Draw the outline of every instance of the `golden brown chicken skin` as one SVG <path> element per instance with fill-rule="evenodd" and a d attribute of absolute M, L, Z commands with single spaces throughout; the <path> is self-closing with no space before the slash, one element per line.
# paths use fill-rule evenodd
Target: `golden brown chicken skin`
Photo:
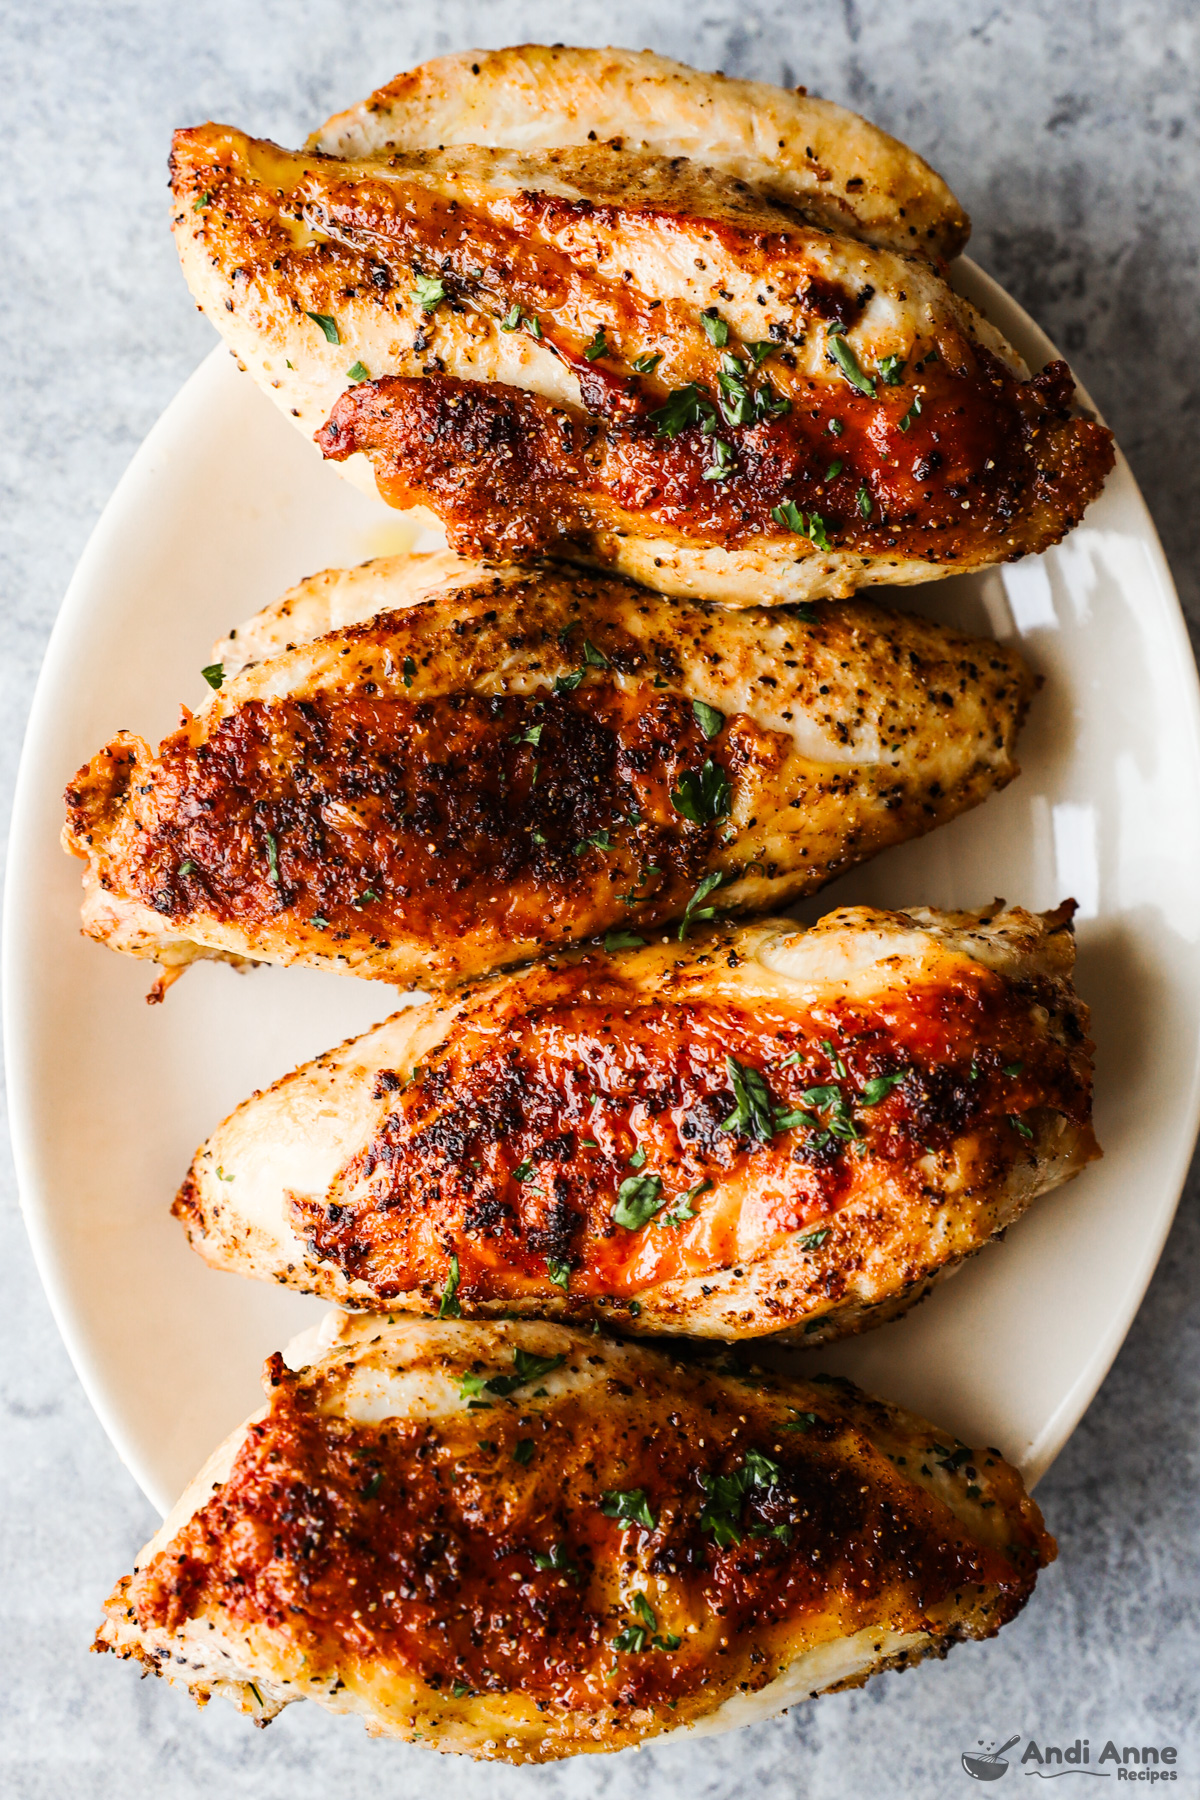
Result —
<path fill-rule="evenodd" d="M 399 75 L 361 102 L 328 120 L 310 140 L 310 148 L 354 160 L 387 152 L 471 145 L 535 150 L 603 143 L 634 153 L 693 159 L 743 181 L 751 190 L 796 208 L 813 222 L 878 245 L 952 258 L 969 235 L 969 219 L 945 183 L 918 154 L 859 116 L 802 88 L 792 89 L 701 72 L 646 50 L 525 45 L 439 56 Z"/>
<path fill-rule="evenodd" d="M 516 557 L 559 547 L 660 588 L 744 605 L 845 595 L 870 582 L 907 583 L 1015 558 L 1057 542 L 1078 520 L 1113 465 L 1110 433 L 1071 413 L 1071 375 L 1060 363 L 1032 379 L 1003 339 L 924 261 L 834 235 L 693 162 L 628 157 L 602 148 L 522 154 L 477 148 L 400 154 L 354 162 L 286 152 L 227 127 L 177 133 L 172 161 L 176 237 L 188 282 L 210 318 L 270 395 L 337 460 L 401 507 L 424 501 L 441 514 L 454 549 Z"/>
<path fill-rule="evenodd" d="M 176 969 L 202 954 L 310 964 L 397 982 L 451 981 L 608 930 L 649 927 L 678 917 L 720 885 L 723 906 L 760 908 L 813 890 L 839 872 L 974 805 L 1014 775 L 1013 744 L 1033 682 L 1014 651 L 869 606 L 833 605 L 814 617 L 673 603 L 640 588 L 565 568 L 481 570 L 466 586 L 437 588 L 417 605 L 402 561 L 395 566 L 402 607 L 286 647 L 233 677 L 154 752 L 142 739 L 122 733 L 79 772 L 68 793 L 67 847 L 86 861 L 84 930 L 113 947 Z M 359 577 L 375 605 L 387 596 L 378 564 Z"/>
<path fill-rule="evenodd" d="M 1035 1197 L 1075 1175 L 1098 1151 L 1091 1127 L 1091 1065 L 1086 1013 L 1071 988 L 1070 906 L 1043 918 L 1014 909 L 969 915 L 841 909 L 806 931 L 785 920 L 696 932 L 693 940 L 606 953 L 594 948 L 490 982 L 475 993 L 409 1010 L 287 1077 L 237 1110 L 199 1152 L 174 1207 L 197 1251 L 217 1267 L 317 1292 L 342 1304 L 474 1315 L 515 1311 L 618 1321 L 629 1330 L 742 1338 L 783 1332 L 811 1344 L 882 1322 L 923 1297 L 931 1283 L 1005 1229 Z"/>
<path fill-rule="evenodd" d="M 887 1667 L 905 1667 L 964 1638 L 991 1636 L 1024 1605 L 1055 1547 L 1016 1472 L 994 1450 L 976 1449 L 837 1380 L 801 1382 L 687 1366 L 660 1352 L 546 1324 L 476 1325 L 368 1318 L 343 1322 L 331 1347 L 294 1372 L 276 1355 L 265 1369 L 268 1404 L 218 1453 L 110 1598 L 95 1647 L 133 1658 L 204 1699 L 218 1691 L 263 1724 L 296 1698 L 360 1716 L 372 1732 L 518 1764 L 625 1747 L 672 1732 L 726 1730 Z"/>

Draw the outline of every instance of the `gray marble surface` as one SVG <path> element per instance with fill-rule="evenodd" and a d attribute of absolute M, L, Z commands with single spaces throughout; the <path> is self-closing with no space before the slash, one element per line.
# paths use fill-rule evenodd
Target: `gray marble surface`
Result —
<path fill-rule="evenodd" d="M 808 4 L 601 0 L 442 0 L 437 8 L 374 0 L 9 1 L 0 7 L 5 69 L 0 206 L 4 397 L 0 759 L 9 784 L 45 638 L 77 554 L 135 446 L 212 340 L 180 281 L 166 227 L 165 156 L 171 126 L 217 116 L 293 143 L 323 116 L 417 59 L 447 49 L 533 39 L 649 45 L 706 66 L 796 83 L 853 105 L 918 147 L 949 177 L 976 220 L 972 250 L 1067 350 L 1127 450 L 1157 521 L 1194 627 L 1200 626 L 1200 309 L 1198 305 L 1200 16 L 1195 0 L 813 0 Z M 524 1772 L 447 1763 L 417 1749 L 369 1742 L 354 1726 L 299 1707 L 261 1735 L 220 1704 L 199 1715 L 175 1693 L 86 1653 L 101 1598 L 155 1521 L 88 1410 L 37 1284 L 5 1162 L 0 1269 L 4 1630 L 0 1637 L 0 1792 L 10 1796 L 270 1799 L 324 1793 L 433 1795 L 448 1780 L 472 1800 L 588 1794 L 906 1796 L 964 1792 L 959 1751 L 1008 1736 L 1180 1745 L 1178 1793 L 1200 1794 L 1197 1418 L 1200 1323 L 1195 1176 L 1150 1294 L 1107 1382 L 1038 1495 L 1062 1549 L 1029 1610 L 998 1640 L 733 1738 Z"/>

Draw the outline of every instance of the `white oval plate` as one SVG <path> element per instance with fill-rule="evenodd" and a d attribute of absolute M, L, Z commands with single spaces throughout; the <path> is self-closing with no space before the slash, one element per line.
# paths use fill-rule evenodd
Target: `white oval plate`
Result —
<path fill-rule="evenodd" d="M 79 866 L 58 848 L 62 790 L 77 767 L 122 726 L 156 739 L 175 724 L 177 703 L 202 697 L 199 671 L 215 638 L 309 572 L 406 546 L 414 527 L 339 478 L 217 349 L 183 387 L 135 457 L 89 541 L 54 628 L 33 706 L 15 804 L 6 922 L 6 1029 L 14 1145 L 24 1209 L 42 1277 L 80 1378 L 120 1455 L 148 1496 L 164 1511 L 219 1438 L 256 1404 L 261 1360 L 313 1317 L 319 1302 L 208 1270 L 188 1249 L 167 1208 L 197 1143 L 249 1091 L 395 1009 L 393 989 L 312 972 L 196 965 L 157 1008 L 144 1005 L 150 966 L 107 953 L 78 935 Z M 1021 746 L 1023 777 L 982 809 L 846 878 L 804 909 L 812 917 L 839 901 L 975 906 L 999 895 L 1041 909 L 1071 894 L 1080 902 L 1078 986 L 1092 1006 L 1097 1043 L 1096 1122 L 1106 1160 L 1049 1198 L 906 1320 L 811 1357 L 979 1442 L 996 1443 L 1034 1479 L 1051 1463 L 1098 1387 L 1133 1317 L 1160 1252 L 1189 1162 L 1200 1103 L 1200 697 L 1183 620 L 1154 528 L 1124 462 L 1066 544 L 1036 560 L 899 594 L 900 604 L 1019 643 L 1045 680 Z M 1036 368 L 1053 347 L 992 281 L 965 263 L 960 282 Z"/>

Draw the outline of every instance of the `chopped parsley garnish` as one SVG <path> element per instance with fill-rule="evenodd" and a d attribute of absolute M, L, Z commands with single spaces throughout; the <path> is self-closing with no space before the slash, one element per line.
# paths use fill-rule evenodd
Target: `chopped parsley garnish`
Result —
<path fill-rule="evenodd" d="M 218 1165 L 216 1169 L 216 1173 L 219 1180 L 228 1183 L 233 1182 L 236 1178 L 234 1175 L 226 1174 L 222 1166 Z"/>
<path fill-rule="evenodd" d="M 610 954 L 620 950 L 642 947 L 646 944 L 645 938 L 631 931 L 623 930 L 613 930 L 604 935 L 604 950 Z"/>
<path fill-rule="evenodd" d="M 719 1547 L 735 1545 L 741 1541 L 740 1521 L 744 1501 L 747 1495 L 759 1489 L 768 1490 L 779 1483 L 781 1471 L 779 1465 L 760 1452 L 753 1449 L 747 1452 L 740 1468 L 727 1475 L 702 1475 L 700 1479 L 706 1495 L 706 1503 L 700 1515 L 700 1528 L 713 1536 Z"/>
<path fill-rule="evenodd" d="M 280 883 L 277 841 L 275 835 L 269 832 L 263 832 L 266 846 L 269 879 L 274 886 L 279 887 Z"/>
<path fill-rule="evenodd" d="M 307 311 L 307 316 L 319 327 L 330 344 L 339 345 L 341 341 L 336 321 L 332 316 Z"/>
<path fill-rule="evenodd" d="M 798 535 L 808 537 L 816 548 L 827 551 L 832 548 L 823 517 L 814 511 L 806 516 L 793 502 L 788 501 L 772 509 L 771 516 L 774 522 Z"/>
<path fill-rule="evenodd" d="M 603 356 L 610 354 L 609 347 L 606 342 L 604 325 L 602 325 L 597 331 L 594 337 L 589 344 L 585 346 L 583 354 L 590 361 L 594 361 Z"/>
<path fill-rule="evenodd" d="M 831 331 L 827 337 L 828 350 L 833 359 L 839 366 L 852 384 L 863 394 L 873 398 L 876 394 L 876 384 L 861 368 L 853 351 L 840 333 L 835 334 Z"/>
<path fill-rule="evenodd" d="M 678 932 L 678 941 L 683 941 L 691 924 L 698 921 L 709 921 L 715 917 L 718 909 L 714 907 L 705 907 L 700 904 L 711 893 L 721 886 L 724 880 L 724 874 L 720 871 L 713 871 L 702 880 L 687 903 Z"/>
<path fill-rule="evenodd" d="M 842 459 L 835 459 L 830 464 L 826 472 L 825 479 L 827 482 L 835 479 L 842 471 L 844 467 L 844 463 Z"/>
<path fill-rule="evenodd" d="M 726 354 L 721 359 L 717 380 L 722 413 L 730 425 L 745 425 L 751 423 L 755 416 L 755 403 L 747 383 L 747 371 L 744 364 L 732 354 Z"/>
<path fill-rule="evenodd" d="M 500 330 L 509 333 L 514 332 L 520 325 L 523 315 L 523 310 L 519 304 L 514 303 L 510 310 L 500 322 Z"/>
<path fill-rule="evenodd" d="M 1027 1139 L 1032 1139 L 1034 1134 L 1031 1128 L 1022 1120 L 1015 1116 L 1009 1116 L 1009 1124 L 1017 1133 Z"/>
<path fill-rule="evenodd" d="M 659 1227 L 678 1227 L 698 1215 L 691 1203 L 699 1194 L 712 1188 L 714 1184 L 711 1179 L 705 1178 L 691 1188 L 669 1208 L 659 1214 L 657 1221 Z"/>
<path fill-rule="evenodd" d="M 612 850 L 615 846 L 615 841 L 607 831 L 602 830 L 591 834 L 575 844 L 573 853 L 577 856 L 582 856 L 590 848 L 595 848 L 604 851 Z"/>
<path fill-rule="evenodd" d="M 551 1571 L 569 1574 L 577 1578 L 579 1574 L 578 1567 L 571 1558 L 566 1546 L 561 1543 L 553 1544 L 548 1553 L 534 1551 L 530 1552 L 531 1558 L 537 1568 L 541 1571 Z"/>
<path fill-rule="evenodd" d="M 524 1438 L 517 1441 L 513 1450 L 513 1458 L 520 1466 L 527 1466 L 533 1457 L 535 1446 L 535 1440 L 531 1438 Z"/>
<path fill-rule="evenodd" d="M 432 313 L 443 300 L 447 298 L 447 291 L 441 278 L 417 273 L 414 277 L 413 293 L 425 313 Z"/>
<path fill-rule="evenodd" d="M 521 1347 L 515 1347 L 514 1353 L 515 1374 L 493 1377 L 482 1384 L 484 1390 L 502 1397 L 507 1397 L 529 1383 L 540 1379 L 563 1364 L 566 1359 L 564 1354 L 547 1357 L 540 1357 L 527 1352 Z"/>
<path fill-rule="evenodd" d="M 730 810 L 732 790 L 726 771 L 709 758 L 699 771 L 688 771 L 681 774 L 678 785 L 671 793 L 671 801 L 676 811 L 695 825 L 707 825 L 728 814 Z"/>
<path fill-rule="evenodd" d="M 770 339 L 745 343 L 745 348 L 749 355 L 755 368 L 761 367 L 770 355 L 776 352 L 779 347 Z"/>
<path fill-rule="evenodd" d="M 859 1097 L 859 1105 L 870 1107 L 880 1104 L 909 1073 L 907 1068 L 893 1073 L 876 1077 L 867 1082 Z"/>
<path fill-rule="evenodd" d="M 880 360 L 879 367 L 879 374 L 886 385 L 899 385 L 902 380 L 905 367 L 905 360 L 895 355 L 889 355 Z"/>
<path fill-rule="evenodd" d="M 923 410 L 920 396 L 914 396 L 913 402 L 909 410 L 899 422 L 899 430 L 907 432 L 914 420 Z"/>
<path fill-rule="evenodd" d="M 360 1490 L 361 1496 L 365 1499 L 371 1499 L 376 1495 L 383 1481 L 383 1470 L 375 1470 Z"/>
<path fill-rule="evenodd" d="M 530 316 L 526 321 L 529 332 L 535 339 L 541 340 L 544 334 L 540 322 L 536 317 Z"/>
<path fill-rule="evenodd" d="M 346 372 L 348 379 L 357 383 L 371 379 L 369 372 L 361 360 L 357 360 Z"/>
<path fill-rule="evenodd" d="M 675 437 L 685 430 L 716 416 L 712 403 L 695 384 L 689 384 L 670 393 L 664 405 L 648 414 L 658 436 Z"/>
<path fill-rule="evenodd" d="M 828 423 L 827 429 L 830 434 L 836 437 L 843 435 L 845 427 L 842 421 L 837 418 L 831 418 Z"/>
<path fill-rule="evenodd" d="M 728 341 L 729 331 L 727 323 L 720 318 L 715 307 L 704 310 L 700 316 L 700 322 L 710 342 L 716 347 L 723 347 Z"/>
<path fill-rule="evenodd" d="M 872 502 L 870 494 L 865 484 L 861 484 L 856 495 L 856 503 L 861 516 L 865 519 L 870 517 L 872 510 Z"/>
<path fill-rule="evenodd" d="M 480 1375 L 468 1373 L 461 1376 L 458 1383 L 460 1397 L 469 1401 L 477 1401 L 484 1391 L 485 1378 Z"/>
<path fill-rule="evenodd" d="M 720 1127 L 724 1131 L 736 1130 L 740 1134 L 753 1136 L 764 1142 L 769 1142 L 775 1132 L 775 1107 L 771 1093 L 760 1072 L 739 1063 L 730 1055 L 726 1055 L 726 1065 L 733 1087 L 736 1102 L 734 1110 Z"/>
<path fill-rule="evenodd" d="M 404 657 L 402 669 L 403 681 L 406 688 L 411 686 L 416 674 L 416 663 L 410 654 Z"/>
<path fill-rule="evenodd" d="M 585 639 L 584 648 L 584 654 L 585 664 L 593 667 L 606 668 L 610 666 L 608 658 L 589 641 Z"/>
<path fill-rule="evenodd" d="M 619 1653 L 637 1653 L 644 1649 L 648 1635 L 644 1626 L 630 1624 L 612 1639 L 612 1648 Z"/>
<path fill-rule="evenodd" d="M 692 707 L 693 715 L 705 737 L 710 740 L 718 736 L 725 723 L 725 715 L 717 709 L 701 700 L 694 700 Z"/>
<path fill-rule="evenodd" d="M 564 1293 L 568 1291 L 571 1268 L 569 1262 L 547 1258 L 547 1272 L 550 1282 L 562 1289 Z"/>
<path fill-rule="evenodd" d="M 533 1166 L 531 1160 L 523 1160 L 513 1171 L 513 1178 L 519 1182 L 526 1182 L 532 1174 Z"/>
<path fill-rule="evenodd" d="M 212 689 L 219 690 L 223 684 L 224 678 L 223 663 L 215 663 L 204 667 L 201 671 L 202 677 Z"/>
<path fill-rule="evenodd" d="M 1019 1060 L 1009 1065 L 1004 1066 L 1003 1073 L 1010 1078 L 1014 1078 L 1020 1075 L 1025 1067 L 1024 1062 Z"/>
<path fill-rule="evenodd" d="M 528 743 L 535 746 L 539 745 L 544 727 L 544 723 L 539 723 L 513 734 L 508 741 L 515 744 Z"/>
<path fill-rule="evenodd" d="M 462 1316 L 461 1307 L 456 1297 L 460 1281 L 460 1268 L 457 1255 L 451 1255 L 449 1273 L 441 1296 L 437 1318 L 458 1318 Z"/>
<path fill-rule="evenodd" d="M 648 1176 L 636 1175 L 628 1177 L 619 1185 L 617 1201 L 612 1210 L 612 1217 L 617 1224 L 629 1230 L 638 1230 L 645 1226 L 663 1206 L 662 1190 L 663 1184 L 661 1177 L 654 1175 Z"/>
<path fill-rule="evenodd" d="M 790 1408 L 793 1416 L 785 1422 L 782 1428 L 787 1431 L 807 1432 L 817 1421 L 818 1415 L 811 1412 L 800 1412 Z"/>
<path fill-rule="evenodd" d="M 310 921 L 311 925 L 316 929 L 322 931 L 328 929 L 328 920 L 322 915 L 318 914 L 314 914 Z"/>
<path fill-rule="evenodd" d="M 638 1144 L 627 1160 L 627 1166 L 634 1169 L 639 1169 L 644 1166 L 647 1159 L 645 1150 Z"/>
<path fill-rule="evenodd" d="M 183 877 L 193 872 L 197 866 L 193 860 L 189 859 L 179 865 L 177 872 L 178 876 Z"/>
<path fill-rule="evenodd" d="M 821 1228 L 805 1234 L 797 1240 L 798 1247 L 807 1251 L 819 1248 L 831 1235 L 831 1228 Z"/>
<path fill-rule="evenodd" d="M 468 1685 L 457 1679 L 453 1684 L 451 1690 L 451 1694 L 454 1699 L 460 1699 L 468 1696 L 473 1692 Z"/>
<path fill-rule="evenodd" d="M 584 669 L 580 668 L 557 677 L 554 683 L 554 690 L 556 694 L 573 691 L 578 688 L 584 677 Z"/>
<path fill-rule="evenodd" d="M 643 375 L 652 375 L 663 357 L 663 353 L 646 353 L 635 358 L 632 365 L 635 371 Z"/>
<path fill-rule="evenodd" d="M 711 447 L 713 459 L 709 466 L 702 472 L 702 479 L 706 481 L 720 482 L 729 479 L 734 471 L 733 453 L 731 447 L 722 440 L 713 439 Z"/>
<path fill-rule="evenodd" d="M 202 210 L 210 206 L 212 201 L 212 194 L 207 192 L 198 196 L 193 203 L 193 210 L 198 211 Z"/>
<path fill-rule="evenodd" d="M 601 1497 L 601 1509 L 604 1516 L 627 1522 L 640 1524 L 652 1530 L 656 1528 L 657 1522 L 649 1506 L 645 1491 L 639 1488 L 632 1490 L 606 1490 Z"/>

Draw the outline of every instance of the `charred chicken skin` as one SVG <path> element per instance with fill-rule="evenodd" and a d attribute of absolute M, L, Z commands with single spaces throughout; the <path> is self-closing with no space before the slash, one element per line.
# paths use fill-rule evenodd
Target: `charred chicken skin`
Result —
<path fill-rule="evenodd" d="M 1071 412 L 1072 378 L 1060 362 L 1035 375 L 927 261 L 836 234 L 694 162 L 639 157 L 607 147 L 530 152 L 477 148 L 400 152 L 353 161 L 285 151 L 229 127 L 211 125 L 176 134 L 172 163 L 175 236 L 192 292 L 244 365 L 324 452 L 397 507 L 426 503 L 441 517 L 453 549 L 512 558 L 554 552 L 616 568 L 662 591 L 751 606 L 847 595 L 870 583 L 907 584 L 1012 559 L 1057 543 L 1099 491 L 1114 458 L 1108 430 Z"/>
<path fill-rule="evenodd" d="M 926 1295 L 932 1282 L 1011 1224 L 1035 1197 L 1067 1180 L 1095 1156 L 1087 1014 L 1072 990 L 1071 906 L 1043 918 L 1016 909 L 975 915 L 840 909 L 809 931 L 780 920 L 700 931 L 691 939 L 611 953 L 590 949 L 499 978 L 454 999 L 411 1009 L 290 1075 L 237 1110 L 199 1152 L 174 1207 L 197 1251 L 215 1266 L 319 1293 L 344 1305 L 470 1315 L 519 1312 L 619 1321 L 624 1330 L 739 1338 L 789 1332 L 808 1345 L 883 1322 Z"/>
<path fill-rule="evenodd" d="M 609 930 L 651 927 L 712 904 L 758 910 L 810 892 L 845 869 L 974 805 L 1014 775 L 1013 743 L 1033 683 L 1014 651 L 864 604 L 823 607 L 814 618 L 673 602 L 624 582 L 563 568 L 470 569 L 445 555 L 431 559 L 426 590 L 407 559 L 315 579 L 240 632 L 230 645 L 240 670 L 158 747 L 124 732 L 82 769 L 69 790 L 65 846 L 86 861 L 83 929 L 98 940 L 176 971 L 199 955 L 306 963 L 393 982 L 443 984 Z M 356 595 L 369 614 L 355 624 Z"/>
<path fill-rule="evenodd" d="M 110 1598 L 96 1644 L 188 1688 L 201 1703 L 217 1692 L 262 1724 L 296 1699 L 360 1717 L 369 1731 L 491 1760 L 524 1763 L 619 1749 L 673 1732 L 720 1732 L 773 1714 L 825 1689 L 859 1685 L 876 1669 L 906 1667 L 963 1639 L 991 1637 L 1021 1609 L 1056 1548 L 1017 1473 L 994 1449 L 975 1448 L 834 1378 L 805 1382 L 686 1365 L 659 1351 L 545 1323 L 472 1324 L 369 1317 L 333 1323 L 333 1343 L 266 1364 L 267 1404 L 217 1452 Z"/>

